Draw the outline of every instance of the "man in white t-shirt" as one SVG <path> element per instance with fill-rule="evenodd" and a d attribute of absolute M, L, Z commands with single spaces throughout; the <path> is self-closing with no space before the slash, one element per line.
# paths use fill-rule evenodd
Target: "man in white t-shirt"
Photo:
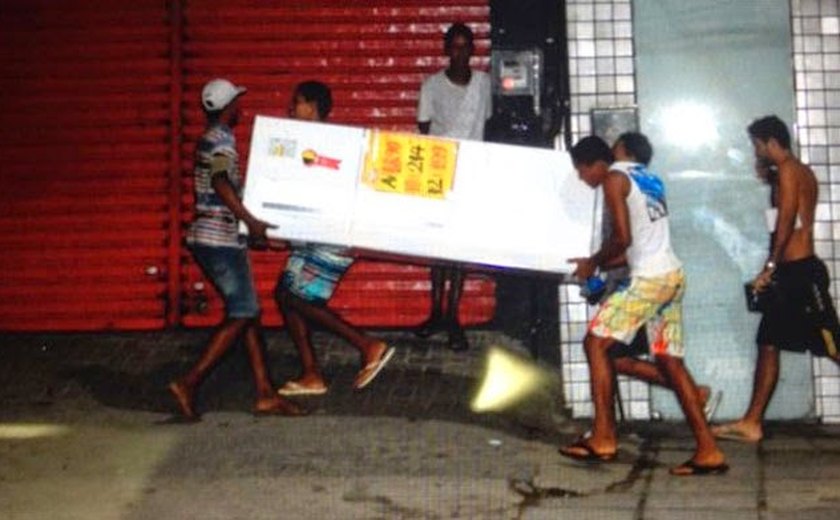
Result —
<path fill-rule="evenodd" d="M 491 117 L 492 101 L 490 89 L 490 79 L 487 73 L 470 68 L 470 59 L 474 52 L 474 36 L 472 30 L 463 23 L 455 23 L 446 32 L 444 38 L 444 51 L 449 59 L 449 67 L 427 78 L 422 85 L 419 98 L 417 119 L 419 131 L 424 134 L 462 139 L 483 140 L 485 123 Z M 458 308 L 463 287 L 464 273 L 460 267 L 454 266 L 433 266 L 431 272 L 432 292 L 432 307 L 430 315 L 416 330 L 418 336 L 427 337 L 442 329 L 449 333 L 448 346 L 454 350 L 464 350 L 469 347 L 458 317 Z M 448 279 L 450 286 L 448 302 L 444 316 L 444 289 Z"/>

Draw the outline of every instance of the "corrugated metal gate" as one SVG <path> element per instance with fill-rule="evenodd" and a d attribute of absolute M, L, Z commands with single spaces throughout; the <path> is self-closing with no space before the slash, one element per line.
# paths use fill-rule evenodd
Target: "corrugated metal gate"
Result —
<path fill-rule="evenodd" d="M 162 276 L 167 258 L 170 119 L 169 109 L 171 82 L 166 4 L 160 1 L 96 2 L 3 1 L 0 5 L 0 150 L 2 169 L 0 256 L 0 328 L 8 330 L 137 329 L 161 328 L 164 324 L 166 280 Z"/>
<path fill-rule="evenodd" d="M 0 244 L 3 252 L 0 268 L 0 330 L 50 330 L 155 329 L 170 325 L 207 326 L 220 320 L 220 303 L 180 244 L 192 203 L 191 167 L 193 145 L 204 124 L 197 97 L 203 81 L 223 75 L 249 87 L 244 119 L 236 131 L 245 164 L 249 130 L 254 114 L 284 115 L 292 86 L 300 80 L 317 78 L 333 86 L 335 101 L 333 122 L 413 131 L 417 90 L 422 77 L 444 66 L 441 32 L 453 20 L 463 20 L 477 29 L 479 53 L 486 57 L 489 45 L 488 9 L 486 0 L 414 1 L 311 1 L 303 3 L 217 0 L 187 1 L 135 0 L 128 4 L 99 0 L 4 0 L 0 7 L 0 92 L 0 147 L 3 183 Z M 399 326 L 420 322 L 428 309 L 428 276 L 426 268 L 393 263 L 362 261 L 352 268 L 332 304 L 353 322 L 362 325 Z M 467 324 L 489 321 L 495 306 L 493 281 L 477 274 L 468 279 L 461 315 Z M 270 295 L 286 254 L 256 253 L 253 258 L 267 325 L 281 322 Z"/>

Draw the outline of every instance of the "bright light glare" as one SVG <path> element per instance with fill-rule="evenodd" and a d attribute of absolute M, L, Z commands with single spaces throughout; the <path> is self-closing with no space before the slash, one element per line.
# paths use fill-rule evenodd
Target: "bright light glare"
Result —
<path fill-rule="evenodd" d="M 691 102 L 687 102 L 674 105 L 665 109 L 661 121 L 666 141 L 670 144 L 689 150 L 693 150 L 705 145 L 711 145 L 720 139 L 713 113 L 708 106 Z"/>
<path fill-rule="evenodd" d="M 0 440 L 18 440 L 57 436 L 69 433 L 70 428 L 64 425 L 46 424 L 28 424 L 24 423 L 18 424 L 7 424 L 0 423 Z"/>
<path fill-rule="evenodd" d="M 471 404 L 471 409 L 475 412 L 482 412 L 494 410 L 500 410 L 512 404 L 542 385 L 547 379 L 546 374 L 535 364 L 520 358 L 498 347 L 492 347 L 489 351 L 485 377 L 479 390 Z"/>

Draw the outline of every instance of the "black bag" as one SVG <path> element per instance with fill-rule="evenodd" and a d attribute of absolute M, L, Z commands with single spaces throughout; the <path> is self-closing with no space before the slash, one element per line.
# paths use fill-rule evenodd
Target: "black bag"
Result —
<path fill-rule="evenodd" d="M 760 291 L 755 291 L 752 282 L 745 283 L 744 287 L 747 309 L 751 312 L 763 313 L 770 309 L 783 299 L 778 284 L 772 281 Z"/>

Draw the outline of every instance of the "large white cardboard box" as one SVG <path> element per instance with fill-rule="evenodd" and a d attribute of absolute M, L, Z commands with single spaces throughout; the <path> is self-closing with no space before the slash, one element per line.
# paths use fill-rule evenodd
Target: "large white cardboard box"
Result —
<path fill-rule="evenodd" d="M 457 261 L 466 263 L 563 273 L 572 271 L 567 259 L 591 254 L 596 216 L 594 191 L 577 178 L 568 153 L 528 147 L 441 138 L 259 116 L 255 117 L 243 203 L 257 217 L 278 226 L 268 236 L 290 240 L 338 245 L 405 256 Z"/>

